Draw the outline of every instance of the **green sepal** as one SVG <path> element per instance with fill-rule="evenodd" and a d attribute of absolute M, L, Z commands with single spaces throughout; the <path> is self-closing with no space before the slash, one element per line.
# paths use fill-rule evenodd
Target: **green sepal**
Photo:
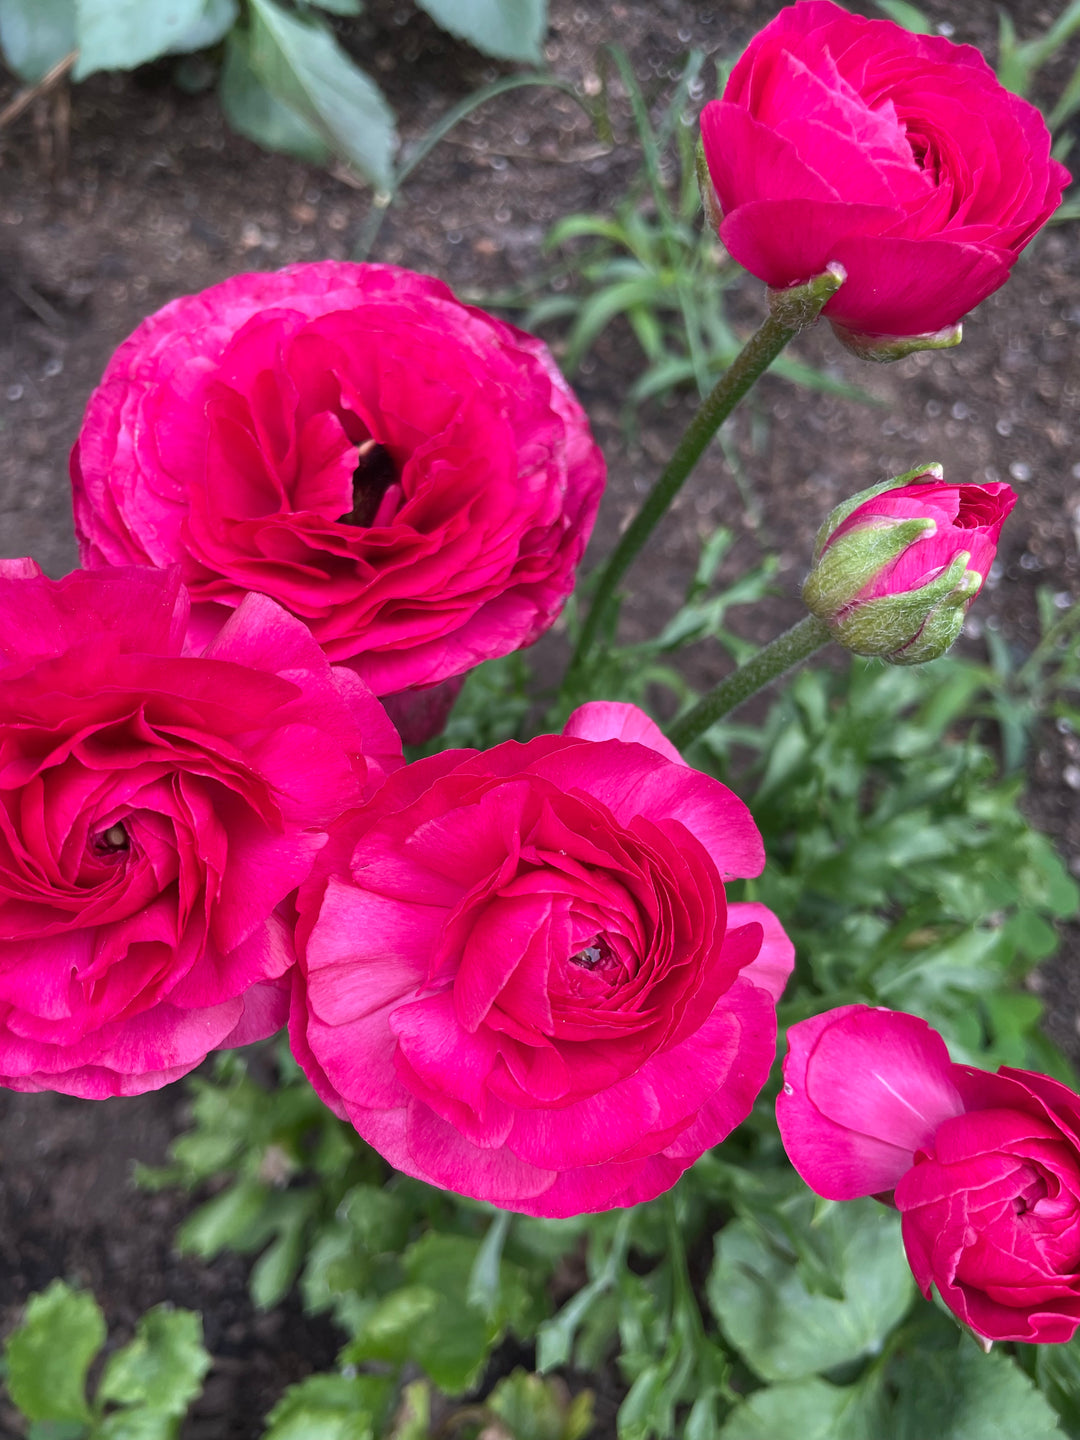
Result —
<path fill-rule="evenodd" d="M 823 307 L 847 280 L 847 270 L 838 262 L 830 261 L 823 271 L 805 283 L 779 289 L 769 288 L 768 301 L 771 318 L 781 325 L 797 333 L 818 319 Z"/>
<path fill-rule="evenodd" d="M 975 571 L 968 571 L 955 589 L 931 611 L 915 639 L 900 651 L 886 657 L 888 663 L 903 665 L 919 664 L 939 658 L 946 653 L 960 634 L 969 604 L 982 584 L 983 577 Z"/>
<path fill-rule="evenodd" d="M 839 527 L 859 506 L 885 492 L 915 483 L 922 477 L 926 477 L 928 484 L 943 479 L 944 471 L 940 463 L 930 462 L 917 466 L 902 474 L 867 488 L 846 499 L 832 510 L 819 529 L 816 536 L 812 564 L 816 565 L 828 540 Z"/>
<path fill-rule="evenodd" d="M 695 156 L 695 171 L 703 212 L 707 224 L 714 232 L 718 232 L 724 217 L 712 181 L 704 149 L 703 138 L 699 135 Z"/>
<path fill-rule="evenodd" d="M 937 528 L 935 521 L 929 517 L 904 519 L 873 515 L 866 523 L 851 530 L 828 547 L 809 573 L 803 587 L 802 597 L 808 611 L 827 623 L 831 623 L 843 607 L 852 601 L 883 568 L 901 555 L 913 544 L 934 534 Z"/>
<path fill-rule="evenodd" d="M 964 610 L 974 591 L 965 574 L 971 557 L 968 552 L 960 552 L 949 567 L 933 580 L 914 590 L 895 595 L 887 595 L 857 605 L 830 627 L 834 637 L 841 645 L 859 655 L 883 657 L 893 663 L 922 663 L 911 659 L 900 658 L 900 652 L 910 647 L 919 636 L 920 647 L 933 651 L 922 656 L 924 660 L 943 654 L 961 629 Z M 938 606 L 948 615 L 956 615 L 955 628 L 943 645 L 941 642 L 950 627 L 943 620 L 934 625 L 934 643 L 921 647 L 922 636 L 930 622 L 930 616 Z M 975 589 L 981 584 L 981 576 L 975 575 Z"/>
<path fill-rule="evenodd" d="M 961 343 L 963 333 L 961 322 L 937 331 L 911 336 L 892 336 L 870 335 L 852 331 L 835 322 L 831 322 L 836 337 L 845 348 L 861 359 L 876 363 L 891 363 L 918 352 L 951 348 Z"/>

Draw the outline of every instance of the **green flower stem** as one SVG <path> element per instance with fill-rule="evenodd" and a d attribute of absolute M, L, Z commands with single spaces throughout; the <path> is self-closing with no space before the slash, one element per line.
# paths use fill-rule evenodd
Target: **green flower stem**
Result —
<path fill-rule="evenodd" d="M 795 665 L 806 659 L 833 638 L 826 624 L 812 615 L 808 615 L 761 650 L 750 660 L 730 674 L 669 728 L 668 737 L 677 748 L 682 750 L 702 734 L 714 723 Z"/>
<path fill-rule="evenodd" d="M 683 485 L 719 427 L 792 338 L 815 321 L 826 303 L 846 279 L 842 266 L 833 265 L 803 286 L 769 293 L 769 316 L 745 345 L 702 404 L 667 465 L 603 569 L 567 673 L 564 688 L 579 675 L 609 609 L 616 587 Z"/>

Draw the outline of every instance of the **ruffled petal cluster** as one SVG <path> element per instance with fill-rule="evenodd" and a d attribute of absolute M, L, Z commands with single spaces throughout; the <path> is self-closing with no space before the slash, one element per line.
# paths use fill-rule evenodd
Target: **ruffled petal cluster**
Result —
<path fill-rule="evenodd" d="M 776 289 L 804 282 L 836 261 L 848 276 L 824 312 L 834 323 L 860 336 L 904 337 L 944 332 L 1005 281 L 1019 254 L 1058 206 L 1069 172 L 1050 156 L 1050 135 L 1036 107 L 1005 90 L 977 49 L 907 31 L 889 20 L 858 17 L 828 0 L 808 0 L 785 9 L 753 39 L 731 74 L 721 100 L 709 103 L 700 117 L 705 153 L 722 221 L 719 236 L 737 261 Z"/>
<path fill-rule="evenodd" d="M 272 1033 L 284 1022 L 288 971 L 294 960 L 291 913 L 283 904 L 309 872 L 336 816 L 371 793 L 402 760 L 399 739 L 374 695 L 353 672 L 332 668 L 304 626 L 263 596 L 248 596 L 201 654 L 188 651 L 188 601 L 177 570 L 113 569 L 47 580 L 32 562 L 1 562 L 0 567 L 0 1083 L 21 1090 L 52 1089 L 89 1097 L 141 1093 L 187 1073 L 217 1046 L 244 1044 Z"/>
<path fill-rule="evenodd" d="M 400 770 L 343 827 L 299 897 L 301 952 L 290 1024 L 294 1052 L 322 1096 L 398 1169 L 428 1182 L 533 1215 L 564 1216 L 647 1200 L 670 1186 L 688 1165 L 745 1118 L 767 1075 L 775 1049 L 775 1004 L 794 961 L 792 948 L 775 917 L 760 904 L 728 904 L 723 881 L 758 874 L 764 861 L 760 837 L 744 805 L 720 783 L 689 769 L 648 718 L 631 706 L 595 703 L 576 711 L 564 732 L 483 752 L 449 751 Z"/>
<path fill-rule="evenodd" d="M 332 661 L 349 664 L 381 695 L 439 683 L 535 640 L 558 615 L 589 537 L 603 485 L 604 465 L 583 413 L 542 342 L 458 301 L 440 281 L 393 267 L 328 261 L 232 278 L 197 295 L 177 299 L 144 321 L 113 357 L 89 404 L 71 462 L 76 524 L 84 565 L 180 563 L 200 634 L 212 635 L 250 590 L 269 595 L 307 624 Z"/>
<path fill-rule="evenodd" d="M 945 1303 L 978 1334 L 988 1339 L 1048 1343 L 1068 1341 L 1080 1325 L 1080 1096 L 1048 1076 L 1004 1067 L 995 1074 L 951 1062 L 941 1037 L 917 1017 L 854 1004 L 791 1026 L 777 1118 L 788 1156 L 811 1189 L 839 1201 L 874 1194 L 889 1199 L 901 1213 L 904 1244 L 915 1278 L 926 1296 L 935 1285 Z"/>

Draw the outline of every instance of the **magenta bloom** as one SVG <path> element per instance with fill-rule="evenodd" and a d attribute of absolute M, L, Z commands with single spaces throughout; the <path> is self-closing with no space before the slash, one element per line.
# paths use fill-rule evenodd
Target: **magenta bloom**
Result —
<path fill-rule="evenodd" d="M 85 565 L 181 564 L 199 633 L 212 635 L 250 590 L 267 594 L 307 623 L 332 662 L 348 663 L 381 695 L 440 682 L 537 639 L 560 612 L 588 538 L 603 487 L 604 465 L 581 410 L 542 342 L 458 301 L 440 281 L 393 267 L 326 262 L 234 277 L 198 295 L 177 299 L 147 319 L 116 352 L 91 400 L 72 456 L 75 520 Z"/>
<path fill-rule="evenodd" d="M 1080 1095 L 1044 1075 L 1002 1067 L 996 1074 L 951 1062 L 942 1038 L 923 1021 L 911 1016 L 853 1004 L 791 1026 L 777 1117 L 787 1154 L 806 1183 L 819 1194 L 836 1201 L 889 1192 L 902 1217 L 903 1240 L 916 1280 L 927 1297 L 934 1284 L 947 1305 L 978 1334 L 989 1339 L 1047 1343 L 1068 1341 L 1080 1323 Z"/>
<path fill-rule="evenodd" d="M 294 1052 L 322 1097 L 397 1168 L 430 1183 L 532 1215 L 565 1216 L 646 1201 L 672 1185 L 685 1168 L 744 1119 L 767 1076 L 775 1052 L 775 1004 L 793 964 L 793 950 L 775 917 L 760 904 L 727 904 L 724 880 L 760 873 L 764 858 L 760 836 L 745 806 L 719 782 L 689 769 L 651 721 L 633 706 L 594 702 L 575 711 L 564 732 L 483 752 L 448 751 L 400 770 L 344 828 L 338 853 L 300 890 L 300 952 L 290 1024 Z"/>
<path fill-rule="evenodd" d="M 127 568 L 47 580 L 31 561 L 6 561 L 0 568 L 0 1082 L 17 1090 L 51 1089 L 92 1098 L 152 1090 L 191 1070 L 212 1049 L 261 1039 L 284 1023 L 293 950 L 291 913 L 281 906 L 310 871 L 331 822 L 401 764 L 400 743 L 376 698 L 353 672 L 332 669 L 304 626 L 263 596 L 248 597 L 201 656 L 183 654 L 189 606 L 177 572 Z"/>
<path fill-rule="evenodd" d="M 1001 529 L 1016 502 L 1016 494 L 1007 483 L 950 484 L 934 479 L 927 479 L 884 491 L 860 504 L 830 533 L 821 553 L 825 554 L 847 535 L 877 528 L 882 520 L 889 522 L 910 519 L 934 521 L 934 528 L 917 542 L 908 545 L 896 559 L 882 566 L 866 583 L 853 603 L 858 604 L 885 596 L 906 594 L 919 589 L 948 568 L 961 552 L 968 555 L 966 570 L 979 576 L 972 600 L 981 589 L 995 556 Z"/>
<path fill-rule="evenodd" d="M 722 99 L 706 105 L 701 120 L 705 153 L 722 219 L 720 239 L 747 270 L 778 289 L 806 281 L 836 261 L 849 277 L 823 312 L 835 323 L 858 335 L 907 337 L 946 330 L 1006 281 L 1016 258 L 1057 207 L 1069 173 L 1050 157 L 1050 136 L 1038 109 L 1003 88 L 978 50 L 935 37 L 915 35 L 886 19 L 867 20 L 824 0 L 808 0 L 785 9 L 754 38 L 732 72 Z"/>
<path fill-rule="evenodd" d="M 1000 532 L 1017 499 L 1007 483 L 946 484 L 938 466 L 911 484 L 906 476 L 870 489 L 844 503 L 829 516 L 818 535 L 813 563 L 802 594 L 809 610 L 828 625 L 838 641 L 859 655 L 881 655 L 893 664 L 919 663 L 942 655 L 959 635 L 967 611 L 983 586 L 995 555 Z"/>

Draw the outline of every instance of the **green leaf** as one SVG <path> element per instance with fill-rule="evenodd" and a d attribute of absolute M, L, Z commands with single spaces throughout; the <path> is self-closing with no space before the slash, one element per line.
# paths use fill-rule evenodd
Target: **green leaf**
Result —
<path fill-rule="evenodd" d="M 322 10 L 339 16 L 350 17 L 357 16 L 362 13 L 363 6 L 360 0 L 307 0 L 307 2 Z"/>
<path fill-rule="evenodd" d="M 75 0 L 0 0 L 0 48 L 8 65 L 26 83 L 35 84 L 57 63 L 76 48 L 75 27 Z"/>
<path fill-rule="evenodd" d="M 94 1427 L 88 1440 L 177 1440 L 180 1418 L 166 1413 L 138 1406 L 133 1408 L 113 1411 Z"/>
<path fill-rule="evenodd" d="M 578 317 L 568 337 L 563 367 L 567 374 L 572 374 L 599 335 L 616 316 L 635 305 L 656 303 L 659 294 L 664 288 L 662 283 L 650 275 L 642 275 L 638 278 L 619 281 L 593 293 L 578 309 Z"/>
<path fill-rule="evenodd" d="M 418 0 L 418 4 L 441 26 L 457 37 L 466 40 L 484 53 L 502 59 L 535 62 L 541 60 L 541 44 L 547 25 L 547 0 Z"/>
<path fill-rule="evenodd" d="M 590 1432 L 593 1422 L 592 1395 L 585 1391 L 572 1402 L 563 1380 L 556 1378 L 548 1379 L 519 1369 L 498 1382 L 487 1399 L 486 1405 L 503 1423 L 514 1440 L 580 1440 Z"/>
<path fill-rule="evenodd" d="M 77 81 L 97 71 L 133 69 L 170 51 L 202 21 L 205 0 L 171 0 L 167 3 L 148 4 L 145 0 L 76 0 L 76 37 L 79 53 L 72 76 Z"/>
<path fill-rule="evenodd" d="M 1015 1363 L 997 1350 L 986 1356 L 965 1336 L 957 1348 L 934 1351 L 925 1346 L 911 1349 L 889 1371 L 890 1388 L 896 1388 L 895 1414 L 886 1433 L 894 1440 L 988 1440 L 1059 1440 L 1063 1433 L 1049 1404 Z"/>
<path fill-rule="evenodd" d="M 510 1323 L 526 1334 L 540 1318 L 521 1268 L 507 1261 L 500 1262 L 497 1290 L 484 1283 L 484 1302 L 493 1308 L 487 1313 L 466 1301 L 481 1247 L 475 1239 L 431 1230 L 407 1248 L 401 1259 L 409 1283 L 388 1293 L 360 1319 L 355 1337 L 343 1353 L 350 1361 L 377 1359 L 400 1363 L 410 1359 L 422 1367 L 434 1382 L 449 1393 L 458 1393 L 477 1383 L 487 1354 Z"/>
<path fill-rule="evenodd" d="M 227 35 L 236 23 L 239 13 L 238 0 L 202 0 L 202 10 L 189 29 L 179 36 L 168 52 L 186 54 L 218 45 Z"/>
<path fill-rule="evenodd" d="M 253 1180 L 240 1180 L 189 1215 L 177 1231 L 176 1246 L 182 1252 L 195 1254 L 205 1258 L 213 1256 L 226 1247 L 244 1250 L 265 1242 L 266 1234 L 256 1229 L 256 1222 L 261 1219 L 270 1197 L 266 1187 Z"/>
<path fill-rule="evenodd" d="M 171 1416 L 183 1416 L 191 1402 L 201 1391 L 203 1380 L 212 1362 L 203 1344 L 201 1317 L 194 1312 L 158 1305 L 139 1319 L 133 1341 L 109 1358 L 97 1394 L 97 1402 L 108 1401 L 125 1406 L 137 1405 Z"/>
<path fill-rule="evenodd" d="M 392 158 L 398 142 L 392 113 L 375 83 L 351 61 L 327 28 L 314 17 L 293 15 L 271 0 L 250 0 L 253 20 L 249 54 L 250 69 L 275 98 L 300 116 L 333 150 L 357 168 L 367 178 L 384 189 L 392 188 Z"/>
<path fill-rule="evenodd" d="M 501 1260 L 512 1216 L 508 1211 L 499 1211 L 492 1219 L 487 1232 L 476 1254 L 469 1277 L 466 1293 L 467 1304 L 489 1317 L 497 1312 L 499 1302 L 501 1275 Z"/>
<path fill-rule="evenodd" d="M 249 1282 L 252 1299 L 257 1309 L 268 1310 L 280 1303 L 289 1292 L 304 1260 L 306 1236 L 304 1222 L 300 1221 L 285 1226 L 254 1264 Z"/>
<path fill-rule="evenodd" d="M 873 1416 L 866 1414 L 873 1402 L 862 1387 L 839 1387 L 818 1379 L 806 1379 L 797 1382 L 775 1385 L 758 1391 L 731 1413 L 720 1431 L 720 1440 L 870 1440 L 870 1436 L 883 1437 L 886 1432 L 873 1424 Z M 922 1439 L 946 1440 L 940 1431 L 931 1428 Z"/>
<path fill-rule="evenodd" d="M 757 1225 L 744 1218 L 727 1225 L 717 1236 L 715 1261 L 707 1285 L 708 1299 L 723 1331 L 757 1373 L 767 1380 L 789 1380 L 824 1371 L 878 1350 L 887 1332 L 904 1316 L 914 1296 L 914 1286 L 901 1242 L 899 1216 L 868 1199 L 830 1208 L 817 1225 L 812 1225 L 813 1198 L 801 1195 L 779 1207 L 774 1217 L 764 1213 Z M 828 1274 L 843 1296 L 839 1300 L 823 1293 L 818 1271 Z M 814 1253 L 814 1263 L 809 1257 L 796 1259 L 799 1248 Z"/>
<path fill-rule="evenodd" d="M 925 13 L 907 0 L 875 0 L 876 7 L 897 24 L 916 34 L 930 35 L 936 33 L 934 26 Z"/>
<path fill-rule="evenodd" d="M 1036 1363 L 1035 1375 L 1039 1388 L 1058 1413 L 1066 1433 L 1075 1440 L 1080 1436 L 1080 1339 L 1075 1338 L 1069 1343 L 1035 1346 Z"/>
<path fill-rule="evenodd" d="M 91 1294 L 74 1290 L 57 1279 L 48 1288 L 30 1298 L 22 1325 L 11 1334 L 6 1344 L 7 1386 L 14 1402 L 30 1420 L 89 1420 L 91 1414 L 85 1395 L 86 1376 L 91 1363 L 106 1340 L 106 1329 L 102 1312 Z"/>
<path fill-rule="evenodd" d="M 406 1385 L 403 1390 L 401 1401 L 394 1418 L 394 1428 L 391 1440 L 430 1440 L 431 1430 L 431 1389 L 426 1381 L 420 1380 Z"/>
<path fill-rule="evenodd" d="M 267 1428 L 261 1440 L 371 1440 L 382 1431 L 382 1420 L 387 1409 L 392 1386 L 389 1378 L 370 1376 L 347 1377 L 335 1374 L 313 1375 L 287 1389 L 267 1417 Z"/>
<path fill-rule="evenodd" d="M 1053 109 L 1047 117 L 1047 123 L 1052 132 L 1055 132 L 1062 126 L 1080 109 L 1080 64 L 1078 64 L 1069 81 L 1061 93 Z"/>

